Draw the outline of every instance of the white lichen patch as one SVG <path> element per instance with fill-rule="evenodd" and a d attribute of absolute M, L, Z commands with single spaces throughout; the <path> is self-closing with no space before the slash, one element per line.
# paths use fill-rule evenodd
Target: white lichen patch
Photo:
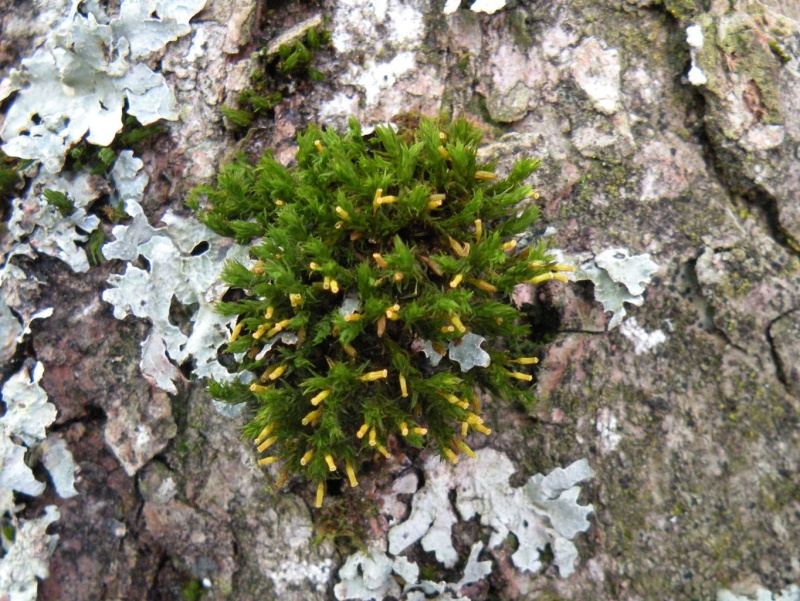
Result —
<path fill-rule="evenodd" d="M 337 600 L 381 601 L 390 597 L 401 598 L 411 601 L 421 601 L 433 599 L 439 601 L 468 601 L 467 597 L 460 596 L 461 587 L 481 580 L 491 573 L 491 561 L 478 561 L 478 557 L 483 549 L 483 544 L 479 542 L 473 544 L 461 578 L 457 583 L 439 582 L 420 580 L 420 570 L 418 565 L 402 556 L 394 557 L 377 548 L 357 552 L 348 558 L 338 572 L 340 582 L 335 585 L 334 593 Z"/>
<path fill-rule="evenodd" d="M 596 424 L 596 429 L 599 436 L 601 452 L 606 453 L 614 451 L 622 441 L 622 437 L 619 433 L 619 426 L 617 417 L 607 408 L 601 408 L 598 413 Z"/>
<path fill-rule="evenodd" d="M 39 362 L 33 366 L 32 372 L 24 367 L 6 381 L 2 389 L 2 396 L 6 411 L 0 419 L 2 430 L 0 434 L 0 514 L 13 509 L 11 490 L 36 497 L 44 491 L 45 484 L 35 479 L 32 471 L 25 460 L 27 451 L 34 451 L 42 456 L 45 467 L 50 473 L 56 487 L 56 492 L 63 498 L 68 498 L 77 494 L 74 484 L 77 467 L 64 441 L 57 438 L 47 438 L 46 428 L 51 425 L 57 416 L 56 406 L 49 402 L 46 393 L 39 384 L 44 373 L 44 365 Z"/>
<path fill-rule="evenodd" d="M 491 361 L 489 354 L 479 346 L 486 341 L 484 337 L 471 333 L 467 333 L 459 339 L 450 342 L 448 355 L 451 360 L 458 363 L 462 372 L 466 372 L 475 367 L 488 367 Z"/>
<path fill-rule="evenodd" d="M 602 303 L 604 310 L 612 312 L 613 316 L 608 325 L 609 330 L 618 326 L 626 316 L 625 303 L 641 306 L 644 302 L 643 293 L 654 275 L 660 267 L 651 259 L 649 254 L 631 255 L 629 250 L 624 248 L 612 248 L 601 252 L 593 258 L 582 263 L 577 269 L 574 277 L 576 281 L 589 280 L 594 283 L 595 298 Z M 567 258 L 566 263 L 572 263 Z"/>
<path fill-rule="evenodd" d="M 45 508 L 45 514 L 36 519 L 24 521 L 16 531 L 13 542 L 0 561 L 0 594 L 10 601 L 37 601 L 38 581 L 49 577 L 48 561 L 56 546 L 59 536 L 46 534 L 47 527 L 61 517 L 55 506 L 50 505 Z"/>
<path fill-rule="evenodd" d="M 358 56 L 343 73 L 337 74 L 337 88 L 347 92 L 339 92 L 319 108 L 319 116 L 324 121 L 344 121 L 350 116 L 356 116 L 367 126 L 376 122 L 385 121 L 399 113 L 425 106 L 433 107 L 443 92 L 443 84 L 435 73 L 435 68 L 425 66 L 426 57 L 423 45 L 425 30 L 423 15 L 427 5 L 420 1 L 381 0 L 367 3 L 356 0 L 345 0 L 338 3 L 333 17 L 332 43 L 343 64 L 348 64 L 346 57 L 351 54 Z M 418 107 L 409 107 L 409 97 L 418 98 Z"/>
<path fill-rule="evenodd" d="M 696 86 L 705 85 L 708 81 L 706 76 L 696 62 L 696 54 L 703 47 L 704 41 L 704 36 L 702 28 L 698 25 L 691 25 L 686 28 L 686 42 L 690 47 L 691 63 L 691 67 L 687 75 L 687 79 L 691 84 Z"/>
<path fill-rule="evenodd" d="M 39 253 L 59 258 L 69 265 L 72 270 L 78 272 L 86 272 L 89 268 L 89 262 L 85 250 L 77 245 L 88 240 L 87 233 L 94 231 L 100 224 L 99 218 L 88 213 L 89 206 L 101 195 L 102 181 L 87 172 L 72 174 L 52 174 L 43 169 L 32 181 L 24 197 L 11 200 L 12 210 L 7 229 L 15 241 L 23 242 Z M 43 194 L 45 189 L 63 193 L 76 209 L 70 214 L 65 216 L 54 206 L 47 202 Z"/>
<path fill-rule="evenodd" d="M 490 14 L 493 14 L 506 6 L 506 0 L 475 0 L 469 9 L 474 12 L 478 12 Z"/>
<path fill-rule="evenodd" d="M 177 367 L 191 357 L 195 360 L 194 374 L 199 377 L 230 378 L 228 372 L 217 360 L 217 350 L 231 335 L 227 324 L 232 320 L 219 316 L 214 310 L 214 304 L 227 291 L 227 287 L 218 282 L 218 275 L 225 261 L 233 259 L 246 260 L 246 249 L 219 237 L 192 218 L 184 219 L 169 212 L 162 217 L 168 227 L 158 230 L 146 241 L 136 246 L 136 256 L 143 256 L 149 264 L 146 270 L 128 263 L 125 274 L 111 276 L 108 281 L 112 288 L 103 292 L 102 299 L 114 305 L 114 316 L 123 320 L 128 314 L 147 319 L 154 325 L 149 336 L 142 344 L 143 351 L 141 365 L 142 373 L 162 389 L 173 394 L 178 393 L 174 381 L 181 377 Z M 170 309 L 173 299 L 185 306 L 197 304 L 198 308 L 191 318 L 191 333 L 187 335 L 170 321 Z M 144 228 L 131 226 L 127 230 L 114 232 L 121 235 L 115 248 L 126 248 L 131 246 L 127 236 L 139 236 Z M 202 244 L 208 244 L 208 249 L 196 256 L 191 251 Z M 136 210 L 140 222 L 146 218 Z"/>
<path fill-rule="evenodd" d="M 49 402 L 47 395 L 39 384 L 44 373 L 44 365 L 40 362 L 35 364 L 32 374 L 25 367 L 9 378 L 4 385 L 2 391 L 5 404 L 5 413 L 0 419 L 5 434 L 19 437 L 26 445 L 31 446 L 42 440 L 46 437 L 46 428 L 55 420 L 57 413 L 55 405 Z"/>
<path fill-rule="evenodd" d="M 632 317 L 624 322 L 620 327 L 620 332 L 634 344 L 634 352 L 638 355 L 648 352 L 666 341 L 666 335 L 660 328 L 649 332 L 639 325 L 635 317 Z"/>
<path fill-rule="evenodd" d="M 10 156 L 40 161 L 48 173 L 60 172 L 69 149 L 83 139 L 98 146 L 109 146 L 122 127 L 123 108 L 145 126 L 160 119 L 176 120 L 178 115 L 176 101 L 163 76 L 137 60 L 163 48 L 166 44 L 191 31 L 187 21 L 205 5 L 205 0 L 124 0 L 117 17 L 111 19 L 96 5 L 84 13 L 79 12 L 80 3 L 75 2 L 69 16 L 54 29 L 45 42 L 31 57 L 23 60 L 20 69 L 11 71 L 9 90 L 18 90 L 18 95 L 8 111 L 0 135 L 6 142 L 2 148 Z"/>
<path fill-rule="evenodd" d="M 604 49 L 596 38 L 587 38 L 574 52 L 571 70 L 572 75 L 578 85 L 586 94 L 597 111 L 607 115 L 613 114 L 619 110 L 620 88 L 620 74 L 621 68 L 619 54 L 616 49 Z"/>
<path fill-rule="evenodd" d="M 433 456 L 426 463 L 426 485 L 413 497 L 411 514 L 408 520 L 389 530 L 389 553 L 397 555 L 419 540 L 424 550 L 434 553 L 438 561 L 448 567 L 454 567 L 459 557 L 453 546 L 451 529 L 457 519 L 449 500 L 450 490 L 456 489 L 456 507 L 462 519 L 468 520 L 479 515 L 481 524 L 490 528 L 489 548 L 497 548 L 512 533 L 517 539 L 519 547 L 512 557 L 513 564 L 523 571 L 538 571 L 542 566 L 541 554 L 549 545 L 554 554 L 554 562 L 563 578 L 574 572 L 577 550 L 572 540 L 575 536 L 589 528 L 588 515 L 594 510 L 591 505 L 582 506 L 576 502 L 580 491 L 579 483 L 592 477 L 593 473 L 585 460 L 577 461 L 565 469 L 556 469 L 547 476 L 536 474 L 521 488 L 512 488 L 508 481 L 515 469 L 508 457 L 491 449 L 477 451 L 477 459 L 462 462 L 456 467 L 444 464 Z"/>
<path fill-rule="evenodd" d="M 717 592 L 716 601 L 800 601 L 800 586 L 796 585 L 792 585 L 776 594 L 763 587 L 756 587 L 752 594 L 737 594 L 725 588 Z"/>
<path fill-rule="evenodd" d="M 230 337 L 229 320 L 220 316 L 214 311 L 214 305 L 228 289 L 217 280 L 224 261 L 235 259 L 246 260 L 247 249 L 218 236 L 194 218 L 182 218 L 169 211 L 162 218 L 167 227 L 159 229 L 151 227 L 138 202 L 147 183 L 147 175 L 139 172 L 143 164 L 125 151 L 111 173 L 119 202 L 124 200 L 126 211 L 133 219 L 129 225 L 114 227 L 112 231 L 115 240 L 104 245 L 103 252 L 106 257 L 132 261 L 141 255 L 150 263 L 145 269 L 128 264 L 124 274 L 111 276 L 108 281 L 113 287 L 103 292 L 102 299 L 114 305 L 114 316 L 123 320 L 128 314 L 147 319 L 154 325 L 143 345 L 141 371 L 160 388 L 173 394 L 178 393 L 174 383 L 181 376 L 177 366 L 191 358 L 195 361 L 194 375 L 203 378 L 212 377 L 223 380 L 231 377 L 217 359 L 217 349 Z M 173 299 L 185 306 L 194 305 L 198 307 L 191 318 L 191 332 L 187 335 L 169 319 Z"/>

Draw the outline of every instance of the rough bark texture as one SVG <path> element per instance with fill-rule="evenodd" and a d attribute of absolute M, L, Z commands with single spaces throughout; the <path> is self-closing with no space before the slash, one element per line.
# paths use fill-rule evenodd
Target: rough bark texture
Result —
<path fill-rule="evenodd" d="M 153 225 L 167 207 L 180 208 L 187 189 L 211 180 L 220 162 L 239 149 L 254 157 L 268 147 L 289 161 L 296 131 L 310 121 L 341 126 L 351 113 L 367 125 L 415 112 L 464 114 L 488 132 L 487 156 L 496 158 L 502 171 L 518 156 L 540 156 L 544 166 L 535 176 L 546 222 L 557 229 L 554 245 L 572 254 L 621 246 L 650 255 L 662 267 L 642 307 L 630 307 L 628 319 L 645 332 L 663 331 L 667 339 L 649 350 L 636 345 L 631 329 L 604 330 L 609 317 L 593 299 L 591 284 L 540 287 L 534 305 L 551 320 L 537 384 L 541 401 L 531 415 L 486 406 L 495 432 L 485 444 L 509 454 L 523 478 L 586 457 L 597 475 L 582 494 L 595 508 L 592 529 L 578 542 L 581 558 L 574 575 L 561 581 L 552 567 L 539 574 L 521 574 L 510 564 L 510 546 L 484 555 L 496 561 L 490 587 L 475 587 L 474 599 L 711 600 L 724 588 L 751 595 L 757 584 L 777 592 L 800 580 L 800 428 L 800 48 L 800 11 L 791 0 L 565 0 L 517 2 L 490 16 L 463 9 L 443 16 L 443 0 L 282 2 L 213 1 L 195 20 L 196 33 L 173 43 L 158 64 L 177 93 L 182 118 L 141 155 L 151 179 L 143 206 Z M 35 323 L 29 345 L 20 348 L 12 364 L 34 355 L 47 366 L 42 384 L 60 413 L 58 425 L 81 468 L 78 497 L 36 499 L 29 510 L 54 502 L 63 516 L 53 527 L 62 536 L 39 596 L 47 600 L 177 599 L 206 577 L 215 584 L 202 599 L 331 599 L 336 568 L 343 558 L 327 534 L 381 539 L 387 527 L 373 500 L 413 460 L 397 452 L 394 468 L 376 470 L 359 489 L 344 491 L 325 512 L 310 511 L 312 492 L 299 484 L 287 492 L 271 493 L 250 447 L 239 441 L 239 422 L 218 416 L 201 384 L 187 382 L 172 399 L 143 380 L 138 365 L 146 324 L 115 320 L 99 296 L 109 273 L 121 271 L 121 263 L 107 263 L 78 277 L 53 258 L 23 264 L 40 283 L 38 305 L 56 307 L 53 318 Z M 329 18 L 335 46 L 319 55 L 324 82 L 302 85 L 242 139 L 225 125 L 218 109 L 249 85 L 250 53 L 293 25 L 318 13 Z M 4 11 L 0 66 L 5 70 L 28 54 L 48 28 L 40 19 L 26 31 L 18 22 L 31 7 L 0 1 Z M 690 49 L 685 28 L 695 23 L 703 29 L 703 46 Z M 695 63 L 708 81 L 695 87 L 684 77 Z M 185 60 L 192 44 L 202 44 L 192 63 Z"/>

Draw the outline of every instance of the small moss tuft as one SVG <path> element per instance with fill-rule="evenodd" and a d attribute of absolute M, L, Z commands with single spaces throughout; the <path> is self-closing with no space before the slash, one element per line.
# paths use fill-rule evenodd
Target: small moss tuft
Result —
<path fill-rule="evenodd" d="M 266 455 L 259 464 L 281 463 L 283 475 L 300 474 L 316 484 L 319 505 L 328 479 L 335 476 L 356 487 L 361 462 L 388 456 L 398 440 L 416 447 L 430 447 L 452 462 L 473 454 L 464 440 L 469 432 L 491 433 L 481 416 L 481 392 L 531 406 L 530 371 L 537 358 L 516 357 L 503 350 L 501 340 L 529 336 L 530 328 L 509 298 L 518 283 L 567 279 L 541 242 L 526 244 L 524 235 L 540 217 L 531 188 L 523 183 L 538 166 L 537 159 L 521 159 L 506 178 L 497 177 L 490 165 L 480 165 L 476 155 L 482 133 L 462 120 L 449 124 L 423 119 L 415 131 L 378 127 L 373 135 L 365 138 L 355 120 L 346 135 L 311 127 L 300 136 L 296 167 L 287 170 L 267 153 L 254 168 L 242 158 L 222 171 L 215 187 L 197 187 L 187 203 L 212 230 L 251 245 L 252 264 L 229 263 L 222 276 L 240 299 L 220 303 L 217 310 L 238 320 L 226 352 L 241 357 L 236 366 L 241 378 L 230 383 L 212 382 L 209 389 L 217 399 L 233 403 L 248 402 L 253 414 L 243 433 Z"/>

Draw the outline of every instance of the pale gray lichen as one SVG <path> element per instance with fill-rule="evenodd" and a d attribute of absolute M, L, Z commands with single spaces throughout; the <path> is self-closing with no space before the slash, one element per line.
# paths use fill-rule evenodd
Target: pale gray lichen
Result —
<path fill-rule="evenodd" d="M 117 17 L 109 18 L 95 2 L 85 14 L 80 12 L 81 2 L 75 1 L 67 18 L 54 29 L 42 47 L 29 58 L 22 60 L 21 69 L 11 71 L 10 84 L 4 85 L 5 94 L 17 90 L 18 94 L 8 111 L 0 135 L 6 142 L 2 148 L 10 156 L 40 161 L 47 172 L 58 173 L 70 148 L 83 139 L 98 146 L 109 146 L 122 127 L 123 108 L 145 126 L 160 119 L 175 120 L 178 116 L 176 101 L 163 76 L 137 60 L 163 48 L 166 44 L 190 32 L 189 19 L 202 9 L 206 0 L 124 0 Z"/>
<path fill-rule="evenodd" d="M 454 467 L 447 465 L 432 457 L 426 463 L 426 485 L 413 497 L 411 514 L 406 521 L 390 529 L 388 538 L 390 554 L 398 555 L 420 539 L 425 551 L 432 552 L 445 567 L 453 567 L 458 559 L 452 540 L 451 529 L 457 520 L 449 499 L 450 490 L 456 489 L 456 507 L 462 519 L 467 520 L 480 515 L 480 522 L 492 529 L 488 548 L 497 548 L 511 533 L 517 538 L 519 547 L 512 557 L 513 564 L 523 571 L 538 571 L 542 566 L 541 555 L 547 547 L 551 547 L 561 578 L 573 573 L 578 554 L 572 539 L 589 527 L 588 515 L 593 511 L 592 505 L 579 505 L 577 501 L 580 491 L 578 484 L 592 477 L 593 473 L 585 460 L 580 460 L 563 469 L 557 469 L 546 476 L 538 474 L 530 478 L 524 487 L 512 488 L 508 480 L 516 470 L 506 455 L 491 449 L 484 449 L 476 452 L 477 458 Z"/>
<path fill-rule="evenodd" d="M 37 601 L 38 579 L 46 579 L 49 575 L 48 559 L 55 549 L 59 536 L 46 534 L 48 526 L 59 519 L 60 515 L 55 505 L 50 505 L 45 508 L 45 513 L 39 518 L 18 523 L 13 542 L 5 549 L 5 553 L 0 560 L 0 595 L 9 601 Z M 4 538 L 4 548 L 7 542 Z"/>
<path fill-rule="evenodd" d="M 767 589 L 762 587 L 757 587 L 749 594 L 737 594 L 725 588 L 717 592 L 716 601 L 800 601 L 800 586 L 796 585 L 792 585 L 778 593 L 773 593 Z"/>
<path fill-rule="evenodd" d="M 458 340 L 454 340 L 449 343 L 449 356 L 451 360 L 458 363 L 462 372 L 466 372 L 476 366 L 483 367 L 488 367 L 491 361 L 488 353 L 479 347 L 485 341 L 484 337 L 471 333 L 467 333 Z"/>
<path fill-rule="evenodd" d="M 41 169 L 31 183 L 26 194 L 21 198 L 16 198 L 11 201 L 12 211 L 8 224 L 8 231 L 14 240 L 29 246 L 37 252 L 62 259 L 76 272 L 86 272 L 90 268 L 86 251 L 77 245 L 88 240 L 88 235 L 100 225 L 99 217 L 88 213 L 88 208 L 103 192 L 102 180 L 86 171 L 67 174 L 53 174 Z M 65 217 L 55 206 L 48 203 L 43 195 L 44 189 L 63 193 L 72 203 L 76 210 Z M 11 254 L 22 254 L 18 248 L 13 250 Z"/>
<path fill-rule="evenodd" d="M 649 254 L 631 255 L 627 248 L 610 248 L 581 263 L 574 276 L 575 281 L 588 280 L 593 282 L 595 298 L 602 303 L 604 310 L 612 312 L 613 316 L 608 325 L 609 330 L 614 329 L 622 322 L 626 314 L 625 303 L 641 306 L 644 302 L 643 294 L 653 275 L 658 271 L 659 267 L 651 258 Z M 568 258 L 563 259 L 568 264 L 574 263 Z"/>
<path fill-rule="evenodd" d="M 40 362 L 34 365 L 31 373 L 26 366 L 6 381 L 2 389 L 2 395 L 5 406 L 5 413 L 0 419 L 2 430 L 0 437 L 0 460 L 2 464 L 0 471 L 0 515 L 6 512 L 13 512 L 13 491 L 36 497 L 44 491 L 46 485 L 36 479 L 24 459 L 29 449 L 42 454 L 45 466 L 50 473 L 56 487 L 56 491 L 63 499 L 77 495 L 74 485 L 75 472 L 78 468 L 64 442 L 56 438 L 47 438 L 46 428 L 52 424 L 57 415 L 56 406 L 49 402 L 46 393 L 39 384 L 44 372 L 44 365 Z"/>
<path fill-rule="evenodd" d="M 420 573 L 419 565 L 403 556 L 394 557 L 378 548 L 358 552 L 348 557 L 338 573 L 340 580 L 334 587 L 335 597 L 340 600 L 382 601 L 389 597 L 401 597 L 409 601 L 437 600 L 442 601 L 468 601 L 467 597 L 461 596 L 459 592 L 463 586 L 482 580 L 491 573 L 491 561 L 477 561 L 484 546 L 482 542 L 475 542 L 472 547 L 461 577 L 457 583 L 437 582 L 419 579 Z"/>
<path fill-rule="evenodd" d="M 211 377 L 221 380 L 230 378 L 229 372 L 217 361 L 217 349 L 230 337 L 229 320 L 214 311 L 214 305 L 228 289 L 217 280 L 224 261 L 235 259 L 247 261 L 247 249 L 220 237 L 193 218 L 184 219 L 169 210 L 162 218 L 167 227 L 159 229 L 151 227 L 138 202 L 147 183 L 147 175 L 138 173 L 143 163 L 122 152 L 112 175 L 119 199 L 125 203 L 125 210 L 134 219 L 129 225 L 113 227 L 112 233 L 115 239 L 102 247 L 105 257 L 132 261 L 141 255 L 150 263 L 145 270 L 128 263 L 124 274 L 112 275 L 108 280 L 112 288 L 103 292 L 102 299 L 114 305 L 114 316 L 122 320 L 128 315 L 149 319 L 153 325 L 150 335 L 142 344 L 143 351 L 140 366 L 144 375 L 165 391 L 175 394 L 177 390 L 174 382 L 181 377 L 177 366 L 191 358 L 195 361 L 194 375 L 202 378 Z M 173 299 L 185 306 L 198 306 L 191 318 L 192 328 L 188 336 L 170 321 L 170 309 Z M 194 250 L 207 245 L 207 249 L 200 253 Z"/>

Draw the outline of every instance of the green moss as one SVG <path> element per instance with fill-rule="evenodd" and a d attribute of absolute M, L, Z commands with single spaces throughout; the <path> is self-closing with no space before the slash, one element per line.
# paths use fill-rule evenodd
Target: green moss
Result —
<path fill-rule="evenodd" d="M 275 53 L 267 54 L 266 49 L 258 52 L 254 56 L 258 65 L 251 77 L 252 88 L 244 91 L 238 98 L 235 106 L 223 106 L 220 111 L 236 128 L 248 129 L 258 117 L 271 117 L 274 108 L 282 102 L 284 97 L 292 92 L 298 84 L 308 80 L 315 82 L 321 81 L 325 76 L 313 67 L 315 56 L 322 49 L 330 45 L 331 33 L 315 26 L 307 31 L 304 38 L 293 43 L 280 45 Z"/>
<path fill-rule="evenodd" d="M 221 172 L 217 186 L 196 189 L 188 203 L 210 228 L 243 243 L 259 240 L 251 249 L 254 265 L 228 264 L 222 277 L 243 298 L 218 305 L 219 312 L 239 318 L 227 352 L 245 355 L 236 368 L 257 378 L 251 383 L 211 383 L 211 394 L 225 402 L 248 402 L 253 414 L 243 433 L 273 455 L 260 463 L 283 462 L 285 474 L 298 473 L 318 484 L 320 492 L 333 472 L 354 478 L 360 464 L 388 451 L 395 439 L 417 447 L 429 446 L 453 461 L 457 452 L 471 453 L 462 439 L 462 427 L 489 433 L 479 416 L 478 389 L 531 406 L 533 395 L 526 387 L 531 363 L 502 350 L 500 339 L 526 337 L 531 329 L 508 299 L 517 283 L 561 278 L 541 243 L 517 249 L 515 240 L 538 220 L 538 209 L 527 201 L 532 189 L 522 183 L 539 164 L 535 159 L 520 160 L 503 180 L 476 161 L 481 132 L 464 121 L 447 124 L 422 119 L 417 130 L 379 129 L 366 139 L 355 121 L 346 136 L 312 127 L 300 135 L 296 167 L 288 170 L 266 154 L 254 168 L 241 159 Z M 484 367 L 468 365 L 463 372 L 453 355 L 474 344 L 483 337 L 484 348 L 468 351 Z M 450 357 L 433 366 L 417 348 L 425 341 Z M 263 344 L 286 332 L 295 337 L 266 352 Z"/>
<path fill-rule="evenodd" d="M 695 0 L 664 0 L 664 5 L 668 12 L 677 20 L 682 21 L 694 15 L 698 10 Z"/>

